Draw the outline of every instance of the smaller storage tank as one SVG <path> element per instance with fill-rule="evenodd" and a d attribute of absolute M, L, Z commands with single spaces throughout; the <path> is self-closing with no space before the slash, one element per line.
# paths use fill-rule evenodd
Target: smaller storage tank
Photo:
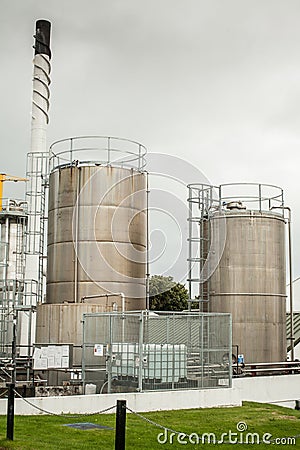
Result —
<path fill-rule="evenodd" d="M 3 205 L 0 211 L 0 354 L 4 355 L 10 354 L 13 332 L 13 314 L 15 306 L 21 306 L 23 302 L 23 298 L 25 289 L 24 284 L 25 258 L 25 247 L 27 216 L 27 203 L 21 200 L 3 199 Z"/>
<path fill-rule="evenodd" d="M 213 186 L 191 186 L 190 202 L 195 206 L 199 199 L 197 206 L 200 228 L 199 243 L 202 266 L 198 269 L 205 269 L 199 277 L 201 298 L 204 309 L 210 312 L 232 313 L 233 333 L 232 341 L 234 354 L 243 354 L 247 363 L 286 361 L 286 273 L 285 250 L 285 225 L 283 195 L 282 190 L 276 186 L 249 184 L 220 185 L 216 190 Z M 209 265 L 210 253 L 218 254 L 219 260 L 215 267 Z M 204 191 L 211 192 L 210 196 L 203 195 Z M 223 236 L 224 241 L 220 242 Z"/>
<path fill-rule="evenodd" d="M 0 259 L 1 265 L 0 280 L 24 280 L 25 258 L 25 235 L 27 219 L 27 204 L 23 201 L 7 199 L 4 199 L 3 203 L 3 207 L 0 211 L 1 246 L 0 251 Z"/>

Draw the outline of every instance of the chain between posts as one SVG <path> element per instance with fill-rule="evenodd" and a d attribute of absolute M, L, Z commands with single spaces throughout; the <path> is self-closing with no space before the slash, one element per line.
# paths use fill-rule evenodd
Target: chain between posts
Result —
<path fill-rule="evenodd" d="M 184 436 L 188 438 L 193 435 L 190 435 L 181 431 L 177 431 L 170 428 L 157 423 L 154 421 L 133 410 L 128 407 L 125 408 L 131 413 L 148 423 L 160 429 L 165 430 L 171 433 Z M 292 436 L 285 436 L 281 439 L 295 438 L 295 439 L 300 437 L 300 434 Z M 271 443 L 275 442 L 279 438 L 274 438 L 269 441 L 269 443 Z M 242 444 L 246 444 L 249 445 L 245 442 L 242 442 Z M 230 443 L 229 441 L 227 442 L 223 442 L 226 443 Z"/>
<path fill-rule="evenodd" d="M 27 399 L 23 397 L 15 390 L 15 394 L 25 402 L 31 406 L 32 407 L 46 414 L 53 415 L 58 417 L 75 418 L 79 418 L 83 416 L 89 416 L 98 415 L 107 412 L 116 408 L 116 404 L 112 406 L 96 412 L 77 415 L 61 414 L 59 414 L 45 410 L 27 400 Z"/>
<path fill-rule="evenodd" d="M 116 429 L 115 450 L 121 450 L 125 449 L 126 411 L 127 411 L 133 414 L 144 421 L 160 429 L 179 435 L 183 435 L 188 438 L 192 435 L 190 435 L 173 429 L 162 425 L 146 417 L 130 408 L 126 406 L 126 400 L 117 400 L 117 404 L 112 406 L 96 412 L 77 415 L 62 414 L 58 414 L 53 412 L 48 411 L 35 405 L 22 396 L 14 388 L 14 394 L 20 398 L 25 402 L 34 408 L 46 414 L 51 415 L 58 417 L 75 418 L 80 418 L 83 416 L 89 416 L 98 415 L 107 412 L 111 410 L 117 409 L 116 414 Z M 292 436 L 286 436 L 283 438 L 299 438 L 300 434 Z M 276 442 L 277 437 L 268 441 L 271 443 Z"/>

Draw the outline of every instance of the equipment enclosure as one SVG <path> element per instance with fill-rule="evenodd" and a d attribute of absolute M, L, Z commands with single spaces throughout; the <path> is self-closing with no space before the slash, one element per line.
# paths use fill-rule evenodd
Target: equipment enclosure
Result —
<path fill-rule="evenodd" d="M 154 390 L 231 387 L 231 314 L 185 313 L 155 313 L 147 311 L 140 312 L 83 314 L 83 358 L 82 365 L 84 386 L 86 393 L 92 385 L 97 393 L 128 392 Z"/>

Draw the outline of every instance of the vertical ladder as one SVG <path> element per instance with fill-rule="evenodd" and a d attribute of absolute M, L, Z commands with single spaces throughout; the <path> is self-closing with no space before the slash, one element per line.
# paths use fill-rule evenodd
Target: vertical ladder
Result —
<path fill-rule="evenodd" d="M 49 187 L 48 176 L 44 176 L 42 180 L 41 206 L 41 214 L 40 229 L 39 252 L 39 257 L 38 280 L 38 301 L 41 302 L 43 301 L 44 285 L 44 277 L 43 273 L 44 269 L 44 261 L 46 258 L 46 251 L 45 246 L 46 238 L 45 234 L 47 231 L 47 226 L 46 226 L 48 218 L 46 208 L 47 191 Z"/>
<path fill-rule="evenodd" d="M 205 279 L 204 274 L 210 272 L 207 270 L 208 258 L 211 241 L 210 218 L 210 210 L 213 204 L 212 193 L 212 186 L 199 185 L 195 187 L 190 185 L 189 190 L 189 196 L 188 200 L 189 204 L 189 234 L 188 241 L 189 245 L 188 266 L 188 278 L 190 299 L 189 302 L 189 311 L 193 303 L 198 303 L 199 312 L 208 311 L 209 293 L 209 280 Z M 193 298 L 193 285 L 197 284 L 198 295 Z M 197 225 L 197 230 L 195 230 L 195 225 Z"/>

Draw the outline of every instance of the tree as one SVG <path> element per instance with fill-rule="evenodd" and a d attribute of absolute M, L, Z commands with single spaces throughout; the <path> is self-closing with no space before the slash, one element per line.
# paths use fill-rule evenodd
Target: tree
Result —
<path fill-rule="evenodd" d="M 159 275 L 155 275 L 150 278 L 149 282 L 150 300 L 150 309 L 158 311 L 181 311 L 188 308 L 188 300 L 189 296 L 187 290 L 183 284 L 175 282 L 171 276 L 166 277 Z"/>

